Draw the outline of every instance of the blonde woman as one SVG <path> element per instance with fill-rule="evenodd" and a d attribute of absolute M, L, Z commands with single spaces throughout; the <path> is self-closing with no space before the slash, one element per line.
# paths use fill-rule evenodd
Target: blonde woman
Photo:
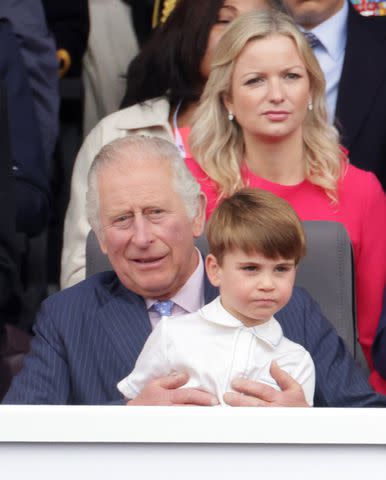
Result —
<path fill-rule="evenodd" d="M 236 19 L 222 37 L 215 52 L 210 75 L 203 93 L 201 103 L 196 112 L 189 141 L 194 158 L 186 160 L 188 166 L 200 183 L 208 198 L 207 217 L 221 198 L 227 197 L 245 185 L 271 191 L 289 202 L 303 220 L 339 221 L 345 225 L 353 245 L 355 265 L 359 340 L 371 368 L 370 351 L 381 309 L 382 294 L 385 282 L 386 209 L 384 193 L 375 176 L 349 165 L 346 152 L 341 149 L 336 129 L 328 124 L 324 100 L 324 81 L 322 72 L 309 46 L 290 18 L 278 12 L 252 12 Z M 386 382 L 373 371 L 371 377 L 372 385 L 386 394 Z"/>

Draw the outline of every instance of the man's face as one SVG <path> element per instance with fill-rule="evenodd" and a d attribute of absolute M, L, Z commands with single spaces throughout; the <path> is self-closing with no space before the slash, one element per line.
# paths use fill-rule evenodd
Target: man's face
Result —
<path fill-rule="evenodd" d="M 141 162 L 134 160 L 117 161 L 103 169 L 98 177 L 100 230 L 98 236 L 102 251 L 106 253 L 117 275 L 125 287 L 146 298 L 170 298 L 182 287 L 197 266 L 198 256 L 194 248 L 194 238 L 202 233 L 204 218 L 204 202 L 202 198 L 198 214 L 191 220 L 188 216 L 181 196 L 173 190 L 172 173 L 169 163 L 163 159 L 156 158 L 150 162 Z"/>
<path fill-rule="evenodd" d="M 284 0 L 284 3 L 293 16 L 297 24 L 306 29 L 311 29 L 328 19 L 336 13 L 343 7 L 345 0 Z"/>

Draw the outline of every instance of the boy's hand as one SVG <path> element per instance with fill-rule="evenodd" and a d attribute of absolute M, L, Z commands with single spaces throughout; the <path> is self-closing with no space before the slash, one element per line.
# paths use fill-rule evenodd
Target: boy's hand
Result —
<path fill-rule="evenodd" d="M 281 389 L 281 392 L 267 385 L 257 382 L 245 379 L 235 379 L 232 383 L 232 388 L 241 393 L 233 393 L 229 392 L 224 394 L 224 401 L 231 406 L 247 406 L 270 407 L 309 407 L 308 403 L 306 402 L 303 389 L 290 375 L 279 367 L 276 362 L 272 362 L 270 370 L 271 375 L 276 381 Z"/>
<path fill-rule="evenodd" d="M 218 405 L 218 400 L 214 395 L 194 388 L 179 388 L 188 382 L 189 376 L 185 373 L 178 373 L 180 374 L 171 375 L 153 380 L 146 385 L 138 396 L 127 403 L 128 406 L 168 406 L 187 405 L 210 406 Z"/>

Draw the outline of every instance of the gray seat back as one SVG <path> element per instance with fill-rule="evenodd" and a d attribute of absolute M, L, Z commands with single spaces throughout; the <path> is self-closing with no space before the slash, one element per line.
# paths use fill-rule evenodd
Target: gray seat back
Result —
<path fill-rule="evenodd" d="M 351 243 L 345 228 L 341 223 L 321 221 L 305 221 L 303 224 L 307 240 L 307 254 L 298 267 L 296 285 L 305 288 L 319 304 L 324 315 L 332 322 L 338 333 L 345 341 L 349 350 L 361 366 L 367 370 L 367 365 L 357 340 L 355 309 L 354 278 Z M 101 253 L 94 231 L 89 233 L 86 246 L 86 276 L 91 275 L 100 271 L 111 270 L 111 265 L 106 256 Z M 202 235 L 196 242 L 197 246 L 204 255 L 208 252 L 207 239 Z"/>
<path fill-rule="evenodd" d="M 111 264 L 107 256 L 101 251 L 97 237 L 94 231 L 90 229 L 86 242 L 86 278 L 96 273 L 104 271 L 112 270 Z"/>

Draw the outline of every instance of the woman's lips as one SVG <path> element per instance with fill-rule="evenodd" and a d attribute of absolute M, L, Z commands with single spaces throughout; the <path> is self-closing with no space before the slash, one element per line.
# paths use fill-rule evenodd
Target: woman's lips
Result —
<path fill-rule="evenodd" d="M 281 121 L 285 120 L 289 117 L 290 113 L 286 111 L 266 111 L 268 112 L 264 112 L 264 116 L 270 120 L 273 121 Z"/>

